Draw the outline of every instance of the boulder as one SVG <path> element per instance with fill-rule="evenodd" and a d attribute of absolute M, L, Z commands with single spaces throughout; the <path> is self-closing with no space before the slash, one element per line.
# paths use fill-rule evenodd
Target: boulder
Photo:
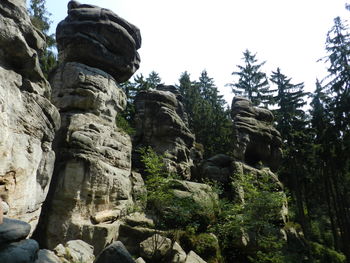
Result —
<path fill-rule="evenodd" d="M 168 238 L 162 236 L 158 234 L 155 234 L 152 236 L 140 243 L 140 256 L 145 259 L 147 260 L 151 260 L 154 262 L 166 262 L 166 257 L 167 259 L 170 255 L 172 247 L 172 241 Z"/>
<path fill-rule="evenodd" d="M 116 241 L 104 249 L 94 262 L 95 263 L 135 263 L 135 262 L 121 241 Z"/>
<path fill-rule="evenodd" d="M 81 4 L 75 0 L 68 3 L 68 16 L 58 24 L 56 31 L 56 38 L 58 46 L 59 60 L 61 63 L 70 62 L 78 62 L 101 69 L 110 74 L 120 83 L 128 80 L 134 73 L 139 68 L 140 58 L 137 51 L 141 46 L 141 37 L 139 29 L 114 13 L 110 10 L 87 4 Z"/>
<path fill-rule="evenodd" d="M 206 263 L 206 261 L 205 261 L 193 251 L 190 251 L 187 256 L 186 259 L 185 263 Z"/>
<path fill-rule="evenodd" d="M 76 262 L 87 263 L 91 263 L 93 262 L 95 258 L 93 252 L 94 250 L 92 246 L 81 240 L 72 240 L 67 242 L 64 246 L 61 244 L 54 248 L 54 250 L 57 256 L 64 263 Z"/>
<path fill-rule="evenodd" d="M 44 225 L 44 244 L 51 249 L 60 243 L 75 239 L 81 239 L 94 246 L 94 253 L 98 254 L 106 245 L 112 242 L 119 228 L 118 218 L 126 213 L 127 208 L 133 205 L 131 171 L 131 137 L 115 125 L 115 118 L 124 108 L 126 104 L 126 96 L 114 79 L 108 74 L 98 69 L 81 64 L 72 62 L 61 65 L 52 77 L 53 96 L 52 101 L 58 107 L 61 114 L 62 126 L 57 135 L 57 144 L 56 151 L 58 156 L 54 172 L 55 180 L 51 198 L 47 203 L 47 216 L 43 217 Z"/>
<path fill-rule="evenodd" d="M 37 257 L 37 253 L 39 249 L 39 245 L 38 244 L 35 240 L 30 239 L 26 239 L 19 242 L 15 242 L 8 245 L 0 248 L 0 256 L 1 262 L 8 263 L 35 263 L 35 261 Z"/>
<path fill-rule="evenodd" d="M 62 262 L 56 254 L 52 251 L 45 249 L 40 249 L 38 252 L 38 257 L 35 263 L 62 263 Z"/>
<path fill-rule="evenodd" d="M 5 0 L 0 2 L 0 118 L 1 131 L 0 136 L 0 194 L 3 200 L 9 208 L 7 215 L 12 218 L 16 218 L 31 224 L 34 231 L 40 214 L 42 205 L 47 195 L 54 166 L 55 154 L 52 148 L 52 142 L 56 131 L 60 125 L 60 117 L 57 110 L 48 99 L 51 93 L 50 85 L 45 79 L 39 65 L 38 57 L 44 48 L 45 44 L 44 36 L 33 26 L 27 13 L 25 2 L 20 0 Z"/>
<path fill-rule="evenodd" d="M 250 100 L 240 97 L 233 97 L 231 115 L 233 122 L 235 147 L 234 145 L 234 157 L 252 166 L 256 166 L 260 162 L 274 170 L 278 168 L 280 160 L 282 156 L 281 145 L 282 143 L 280 134 L 273 126 L 273 114 L 269 110 L 253 106 Z"/>
<path fill-rule="evenodd" d="M 176 173 L 181 176 L 188 179 L 191 177 L 191 169 L 193 166 L 193 161 L 191 157 L 191 151 L 194 147 L 194 143 L 195 137 L 188 128 L 187 117 L 182 102 L 182 97 L 174 86 L 159 85 L 156 90 L 153 89 L 139 92 L 135 99 L 135 103 L 136 113 L 135 117 L 136 133 L 134 137 L 134 141 L 136 148 L 140 147 L 151 146 L 157 154 L 162 154 L 166 163 L 167 169 L 170 173 Z M 134 160 L 140 159 L 136 153 Z M 139 165 L 136 161 L 135 166 Z"/>
<path fill-rule="evenodd" d="M 154 223 L 153 219 L 143 213 L 136 212 L 126 216 L 122 219 L 118 234 L 118 240 L 122 242 L 130 253 L 133 255 L 139 255 L 139 244 L 146 239 L 152 236 L 156 231 L 154 228 Z"/>
<path fill-rule="evenodd" d="M 200 165 L 200 174 L 202 179 L 207 180 L 207 179 L 215 181 L 221 183 L 226 184 L 229 182 L 233 172 L 232 163 L 234 159 L 232 157 L 222 154 L 218 154 L 208 159 L 203 161 Z"/>
<path fill-rule="evenodd" d="M 4 218 L 2 224 L 0 224 L 0 246 L 14 242 L 24 239 L 29 235 L 31 227 L 28 223 L 21 221 L 13 219 L 8 218 Z"/>
<path fill-rule="evenodd" d="M 147 263 L 143 260 L 144 259 L 140 257 L 136 259 L 135 262 L 136 263 Z"/>
<path fill-rule="evenodd" d="M 186 259 L 186 253 L 177 242 L 174 242 L 172 249 L 171 256 L 171 263 L 184 263 Z"/>

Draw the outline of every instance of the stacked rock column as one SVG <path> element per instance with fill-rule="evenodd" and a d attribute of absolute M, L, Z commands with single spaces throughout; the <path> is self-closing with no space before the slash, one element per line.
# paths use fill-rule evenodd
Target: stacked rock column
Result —
<path fill-rule="evenodd" d="M 132 146 L 130 136 L 116 126 L 115 117 L 126 107 L 126 95 L 118 85 L 119 82 L 127 80 L 138 67 L 139 57 L 136 50 L 140 47 L 141 40 L 139 30 L 109 10 L 89 5 L 82 5 L 75 1 L 70 1 L 68 5 L 68 17 L 58 25 L 56 37 L 58 44 L 60 64 L 51 81 L 53 92 L 52 100 L 61 113 L 62 125 L 57 137 L 56 144 L 57 159 L 54 174 L 55 182 L 52 196 L 48 202 L 45 223 L 44 241 L 49 248 L 53 248 L 58 244 L 74 239 L 81 239 L 94 246 L 95 254 L 99 253 L 104 247 L 116 238 L 119 225 L 118 220 L 132 204 L 131 155 Z"/>

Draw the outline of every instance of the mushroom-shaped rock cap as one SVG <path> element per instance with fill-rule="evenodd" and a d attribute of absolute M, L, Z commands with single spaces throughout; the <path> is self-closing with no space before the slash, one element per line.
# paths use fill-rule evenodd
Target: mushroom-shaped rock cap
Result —
<path fill-rule="evenodd" d="M 62 21 L 59 24 L 56 31 L 56 37 L 58 45 L 59 55 L 60 62 L 79 62 L 105 71 L 113 76 L 119 83 L 128 80 L 139 67 L 140 59 L 137 49 L 141 48 L 141 37 L 139 29 L 114 13 L 110 10 L 87 4 L 81 4 L 75 0 L 68 3 L 68 16 Z"/>

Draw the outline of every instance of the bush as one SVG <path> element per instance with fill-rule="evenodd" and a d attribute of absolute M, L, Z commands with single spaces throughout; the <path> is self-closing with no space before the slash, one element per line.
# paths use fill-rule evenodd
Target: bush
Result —
<path fill-rule="evenodd" d="M 234 188 L 241 192 L 242 199 L 235 203 L 225 200 L 221 201 L 222 211 L 219 223 L 213 227 L 215 232 L 219 238 L 225 258 L 232 261 L 239 259 L 249 262 L 283 262 L 282 248 L 286 242 L 281 237 L 280 230 L 280 226 L 275 223 L 281 221 L 281 210 L 286 198 L 283 192 L 275 191 L 276 187 L 270 179 L 268 174 L 262 173 L 258 179 L 252 175 L 239 175 L 233 185 Z"/>

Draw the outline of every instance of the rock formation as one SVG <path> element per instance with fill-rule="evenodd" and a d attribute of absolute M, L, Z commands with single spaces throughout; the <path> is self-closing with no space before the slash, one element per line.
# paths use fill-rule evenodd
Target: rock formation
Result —
<path fill-rule="evenodd" d="M 182 97 L 174 86 L 159 85 L 156 90 L 153 89 L 139 92 L 135 99 L 136 117 L 135 115 L 136 133 L 134 141 L 135 148 L 141 147 L 150 146 L 159 154 L 163 155 L 166 162 L 168 171 L 180 175 L 185 178 L 189 179 L 191 175 L 191 168 L 193 165 L 193 161 L 191 157 L 191 152 L 194 151 L 194 136 L 188 128 L 187 117 L 182 102 Z"/>
<path fill-rule="evenodd" d="M 101 69 L 113 76 L 118 83 L 128 80 L 139 67 L 140 59 L 137 49 L 141 47 L 141 37 L 139 29 L 109 10 L 92 5 L 82 4 L 76 1 L 70 1 L 68 5 L 68 15 L 65 20 L 59 23 L 56 32 L 56 38 L 58 45 L 60 63 L 69 62 L 77 62 Z"/>
<path fill-rule="evenodd" d="M 47 204 L 48 209 L 43 217 L 46 227 L 43 238 L 46 245 L 50 248 L 73 239 L 81 239 L 94 246 L 94 254 L 98 253 L 116 238 L 119 225 L 117 219 L 125 214 L 126 209 L 133 204 L 133 184 L 142 185 L 139 179 L 131 176 L 131 141 L 130 136 L 116 126 L 115 117 L 126 107 L 126 96 L 117 83 L 129 78 L 138 66 L 138 56 L 136 50 L 140 45 L 141 38 L 138 29 L 108 10 L 90 5 L 82 5 L 72 0 L 68 5 L 68 17 L 60 23 L 57 29 L 57 39 L 61 65 L 54 73 L 51 80 L 53 90 L 52 101 L 60 111 L 62 122 L 62 126 L 58 133 L 56 141 L 56 151 L 58 156 L 55 166 L 54 176 L 55 180 L 52 191 L 52 195 Z"/>
<path fill-rule="evenodd" d="M 255 108 L 249 100 L 241 97 L 234 97 L 232 103 L 232 110 L 231 114 L 234 126 L 235 138 L 234 157 L 241 161 L 254 166 L 260 162 L 274 170 L 278 167 L 282 155 L 281 146 L 282 143 L 280 134 L 273 126 L 273 115 L 270 110 L 256 107 Z"/>
<path fill-rule="evenodd" d="M 30 239 L 25 239 L 28 235 L 30 233 L 31 227 L 28 223 L 21 221 L 13 219 L 5 218 L 2 224 L 0 224 L 0 256 L 1 262 L 12 263 L 17 263 L 21 262 L 26 263 L 34 263 L 36 258 L 39 247 L 38 243 L 34 240 Z"/>
<path fill-rule="evenodd" d="M 23 220 L 30 223 L 34 228 L 38 221 L 42 205 L 48 192 L 54 166 L 55 155 L 51 147 L 55 132 L 59 128 L 60 118 L 58 112 L 48 99 L 51 92 L 50 85 L 45 79 L 40 68 L 38 58 L 38 52 L 42 51 L 45 45 L 44 36 L 34 28 L 26 11 L 25 1 L 19 0 L 3 0 L 0 4 L 0 114 L 0 195 L 9 208 L 7 216 Z"/>

